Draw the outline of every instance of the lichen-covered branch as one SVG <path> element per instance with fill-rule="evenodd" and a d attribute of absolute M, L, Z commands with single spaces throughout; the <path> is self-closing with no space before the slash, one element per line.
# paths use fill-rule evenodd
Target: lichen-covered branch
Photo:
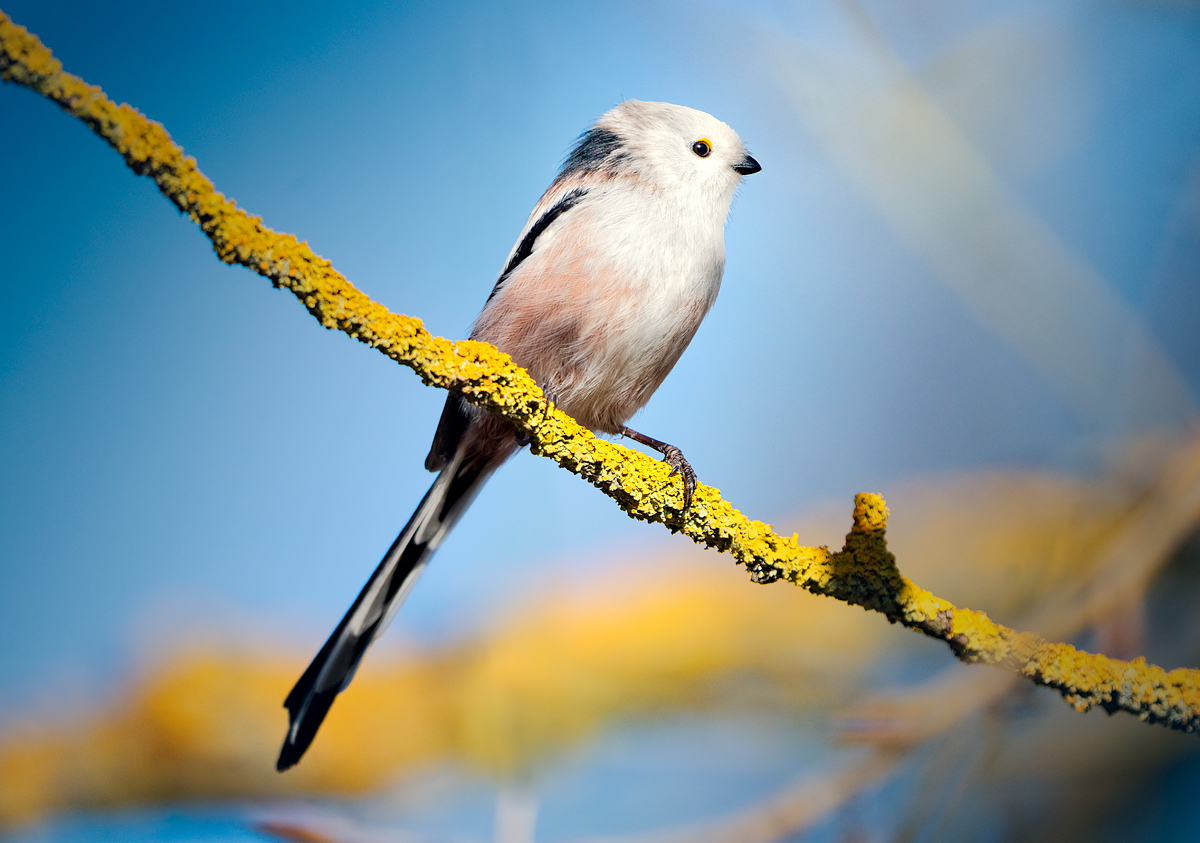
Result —
<path fill-rule="evenodd" d="M 1138 659 L 1127 663 L 1090 654 L 996 624 L 981 612 L 957 608 L 901 576 L 885 540 L 887 508 L 878 495 L 857 495 L 853 527 L 841 552 L 800 545 L 797 537 L 781 537 L 768 525 L 745 517 L 710 487 L 700 485 L 687 512 L 682 510 L 682 486 L 663 463 L 595 436 L 549 404 L 534 381 L 506 355 L 483 343 L 451 341 L 431 335 L 417 318 L 393 314 L 363 294 L 329 264 L 294 237 L 273 231 L 218 192 L 162 127 L 127 105 L 114 104 L 101 90 L 66 72 L 40 41 L 0 12 L 0 77 L 40 93 L 83 122 L 120 153 L 133 170 L 154 180 L 161 192 L 205 231 L 221 261 L 242 265 L 291 291 L 326 328 L 336 328 L 413 369 L 426 384 L 458 391 L 473 402 L 509 420 L 530 439 L 531 449 L 599 487 L 634 518 L 659 522 L 703 545 L 731 553 L 760 584 L 785 579 L 811 591 L 882 613 L 892 621 L 946 642 L 961 661 L 997 665 L 1057 690 L 1080 711 L 1097 706 L 1190 732 L 1200 729 L 1200 670 L 1182 669 L 1169 672 Z"/>

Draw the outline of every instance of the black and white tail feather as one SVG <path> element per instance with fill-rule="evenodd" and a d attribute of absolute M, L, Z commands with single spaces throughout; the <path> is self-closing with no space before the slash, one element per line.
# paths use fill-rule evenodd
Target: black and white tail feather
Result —
<path fill-rule="evenodd" d="M 386 630 L 436 550 L 497 466 L 477 461 L 464 464 L 461 452 L 451 457 L 344 617 L 289 694 L 284 704 L 289 714 L 289 728 L 276 765 L 279 771 L 286 770 L 298 762 L 308 748 L 337 695 L 349 685 L 369 645 Z"/>

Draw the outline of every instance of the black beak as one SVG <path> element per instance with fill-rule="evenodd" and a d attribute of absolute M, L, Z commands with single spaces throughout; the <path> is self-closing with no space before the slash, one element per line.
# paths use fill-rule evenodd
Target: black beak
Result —
<path fill-rule="evenodd" d="M 753 174 L 761 171 L 762 167 L 753 157 L 747 154 L 741 162 L 733 166 L 734 170 L 743 176 Z"/>

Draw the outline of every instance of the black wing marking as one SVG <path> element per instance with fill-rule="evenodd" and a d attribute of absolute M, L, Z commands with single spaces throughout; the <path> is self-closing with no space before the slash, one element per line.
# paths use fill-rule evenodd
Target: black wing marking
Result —
<path fill-rule="evenodd" d="M 628 156 L 621 152 L 622 142 L 620 137 L 610 130 L 594 127 L 583 134 L 565 160 L 555 182 L 560 182 L 569 177 L 581 173 L 609 169 Z"/>
<path fill-rule="evenodd" d="M 553 184 L 559 184 L 570 177 L 584 173 L 611 170 L 618 164 L 628 158 L 620 136 L 608 129 L 593 127 L 582 134 L 566 159 Z M 538 219 L 525 235 L 488 297 L 488 303 L 495 296 L 507 279 L 520 263 L 531 255 L 537 237 L 563 213 L 578 204 L 588 191 L 583 188 L 576 188 L 568 193 Z"/>
<path fill-rule="evenodd" d="M 515 269 L 532 254 L 536 239 L 560 216 L 577 205 L 588 192 L 586 188 L 575 188 L 567 193 L 554 205 L 545 212 L 529 229 L 521 241 L 508 264 L 499 278 L 489 296 L 487 302 L 492 300 Z"/>

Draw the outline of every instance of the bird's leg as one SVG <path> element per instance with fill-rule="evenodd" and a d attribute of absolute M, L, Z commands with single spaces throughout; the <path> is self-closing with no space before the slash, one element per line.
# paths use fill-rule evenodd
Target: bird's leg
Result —
<path fill-rule="evenodd" d="M 622 435 L 634 440 L 663 454 L 663 461 L 672 467 L 671 475 L 680 474 L 684 484 L 684 511 L 689 507 L 696 487 L 696 474 L 678 447 L 671 445 L 638 432 L 627 427 L 622 427 Z"/>

